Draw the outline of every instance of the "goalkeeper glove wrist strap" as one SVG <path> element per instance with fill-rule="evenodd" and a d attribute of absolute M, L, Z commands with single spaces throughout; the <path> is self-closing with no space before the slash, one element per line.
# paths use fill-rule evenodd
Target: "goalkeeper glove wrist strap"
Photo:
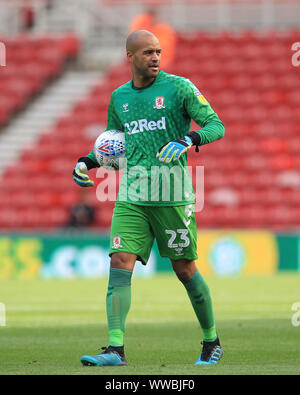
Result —
<path fill-rule="evenodd" d="M 198 152 L 199 152 L 199 145 L 201 145 L 201 138 L 199 133 L 193 131 L 193 132 L 188 133 L 187 136 L 191 138 L 193 145 L 197 146 L 196 147 L 195 151 Z"/>
<path fill-rule="evenodd" d="M 88 170 L 92 169 L 93 168 L 99 167 L 93 160 L 88 157 L 84 156 L 86 157 L 80 157 L 78 160 L 78 162 L 84 162 L 86 165 Z"/>

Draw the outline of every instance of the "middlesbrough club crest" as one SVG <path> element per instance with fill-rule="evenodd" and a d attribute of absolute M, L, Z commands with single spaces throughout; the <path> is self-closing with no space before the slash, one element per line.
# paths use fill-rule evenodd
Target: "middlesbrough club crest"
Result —
<path fill-rule="evenodd" d="M 155 97 L 155 106 L 152 108 L 160 109 L 165 108 L 164 102 L 165 98 L 161 96 L 157 96 L 159 97 Z"/>
<path fill-rule="evenodd" d="M 116 249 L 120 247 L 122 247 L 121 242 L 121 238 L 120 236 L 117 236 L 113 237 L 113 248 L 117 248 Z"/>

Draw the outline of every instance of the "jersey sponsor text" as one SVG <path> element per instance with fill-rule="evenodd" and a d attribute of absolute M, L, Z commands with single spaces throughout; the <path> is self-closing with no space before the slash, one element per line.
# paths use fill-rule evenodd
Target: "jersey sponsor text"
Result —
<path fill-rule="evenodd" d="M 163 116 L 160 120 L 156 121 L 149 121 L 146 119 L 141 119 L 132 121 L 129 123 L 125 123 L 124 126 L 127 131 L 129 135 L 142 132 L 147 131 L 161 130 L 166 129 L 166 120 Z"/>

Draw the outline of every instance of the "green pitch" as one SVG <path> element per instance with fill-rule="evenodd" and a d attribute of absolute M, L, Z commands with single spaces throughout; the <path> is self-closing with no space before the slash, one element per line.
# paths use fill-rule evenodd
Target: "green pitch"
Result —
<path fill-rule="evenodd" d="M 224 350 L 224 356 L 219 365 L 207 367 L 193 365 L 200 351 L 201 334 L 184 289 L 173 274 L 149 279 L 132 278 L 132 306 L 128 316 L 126 347 L 127 367 L 82 367 L 80 363 L 80 355 L 97 353 L 97 349 L 107 345 L 107 339 L 105 309 L 105 297 L 107 280 L 72 280 L 0 281 L 0 301 L 6 305 L 6 327 L 0 327 L 0 374 L 74 374 L 79 375 L 96 374 L 112 375 L 143 374 L 178 374 L 300 374 L 300 356 L 299 352 L 300 326 L 293 326 L 291 320 L 293 314 L 292 305 L 296 302 L 300 302 L 300 275 L 280 275 L 262 278 L 230 278 L 224 279 L 208 277 L 207 281 L 210 286 L 214 301 L 217 325 Z"/>

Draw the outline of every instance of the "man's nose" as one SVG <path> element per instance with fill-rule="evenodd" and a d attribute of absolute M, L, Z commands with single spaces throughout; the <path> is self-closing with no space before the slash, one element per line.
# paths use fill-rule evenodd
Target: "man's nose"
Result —
<path fill-rule="evenodd" d="M 158 61 L 159 60 L 159 56 L 155 51 L 152 55 L 152 60 L 154 61 Z"/>

